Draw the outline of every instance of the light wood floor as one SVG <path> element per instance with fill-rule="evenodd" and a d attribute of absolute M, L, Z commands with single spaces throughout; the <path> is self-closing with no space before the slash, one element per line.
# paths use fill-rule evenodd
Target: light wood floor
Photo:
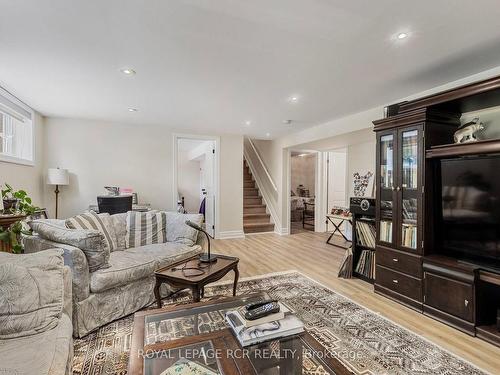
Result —
<path fill-rule="evenodd" d="M 500 349 L 481 340 L 467 335 L 374 293 L 373 286 L 358 279 L 345 280 L 337 278 L 338 268 L 344 254 L 344 250 L 326 244 L 327 233 L 304 232 L 287 236 L 281 236 L 274 234 L 265 234 L 247 235 L 246 239 L 217 240 L 213 241 L 213 251 L 222 254 L 238 256 L 240 260 L 239 268 L 241 277 L 259 275 L 278 271 L 297 270 L 305 274 L 337 292 L 378 313 L 465 359 L 483 369 L 495 374 L 500 374 Z M 225 277 L 231 280 L 232 273 Z"/>

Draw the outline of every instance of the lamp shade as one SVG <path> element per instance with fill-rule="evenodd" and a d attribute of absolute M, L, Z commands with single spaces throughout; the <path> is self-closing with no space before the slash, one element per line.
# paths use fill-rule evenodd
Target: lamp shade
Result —
<path fill-rule="evenodd" d="M 47 184 L 52 185 L 68 185 L 69 183 L 69 174 L 67 169 L 54 168 L 50 168 L 48 169 L 47 178 Z"/>

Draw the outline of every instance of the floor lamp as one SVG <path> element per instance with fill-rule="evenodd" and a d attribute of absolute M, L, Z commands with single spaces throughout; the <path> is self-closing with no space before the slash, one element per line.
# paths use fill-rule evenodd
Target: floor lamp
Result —
<path fill-rule="evenodd" d="M 58 202 L 59 186 L 69 185 L 69 174 L 67 169 L 54 168 L 49 168 L 47 176 L 47 185 L 55 185 L 55 197 L 56 195 L 55 202 L 55 218 L 58 219 Z"/>

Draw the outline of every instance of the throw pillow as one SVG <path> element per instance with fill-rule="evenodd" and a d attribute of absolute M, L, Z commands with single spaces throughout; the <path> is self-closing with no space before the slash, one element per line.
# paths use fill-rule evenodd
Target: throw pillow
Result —
<path fill-rule="evenodd" d="M 166 227 L 167 241 L 172 242 L 181 243 L 189 246 L 193 246 L 196 243 L 198 232 L 197 230 L 188 226 L 185 222 L 189 220 L 200 226 L 202 225 L 203 219 L 203 214 L 185 214 L 174 212 L 166 212 L 167 223 Z"/>
<path fill-rule="evenodd" d="M 127 213 L 121 213 L 115 214 L 110 216 L 110 220 L 114 228 L 116 238 L 117 248 L 115 250 L 122 250 L 126 249 L 127 222 Z"/>
<path fill-rule="evenodd" d="M 106 218 L 110 216 L 107 213 L 107 217 L 101 217 L 93 211 L 89 211 L 82 214 L 73 217 L 66 220 L 66 227 L 73 229 L 89 229 L 96 230 L 103 234 L 105 239 L 106 246 L 108 247 L 110 252 L 114 251 L 117 247 L 116 242 L 116 237 L 112 231 L 111 231 L 109 222 Z"/>
<path fill-rule="evenodd" d="M 126 248 L 137 247 L 145 245 L 161 243 L 166 242 L 166 235 L 165 231 L 166 225 L 166 216 L 164 212 L 141 212 L 129 211 L 127 214 L 127 225 Z"/>
<path fill-rule="evenodd" d="M 102 268 L 109 268 L 108 260 L 110 255 L 109 250 L 106 246 L 103 234 L 95 230 L 70 229 L 49 223 L 42 219 L 32 221 L 28 223 L 32 230 L 37 233 L 41 237 L 48 240 L 73 246 L 79 248 L 84 254 L 87 259 L 90 273 Z"/>
<path fill-rule="evenodd" d="M 8 339 L 37 334 L 55 328 L 58 324 L 63 308 L 63 250 L 50 249 L 38 253 L 19 255 L 0 252 L 0 339 Z"/>

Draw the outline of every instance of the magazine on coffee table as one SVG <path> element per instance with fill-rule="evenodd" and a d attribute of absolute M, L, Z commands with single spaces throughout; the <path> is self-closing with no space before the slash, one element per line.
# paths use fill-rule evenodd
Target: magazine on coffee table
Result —
<path fill-rule="evenodd" d="M 280 311 L 276 313 L 271 314 L 264 317 L 251 320 L 246 319 L 245 316 L 246 309 L 244 305 L 233 312 L 238 315 L 238 318 L 242 321 L 243 325 L 247 328 L 254 326 L 259 325 L 266 323 L 283 319 L 287 313 L 291 312 L 283 303 L 278 302 L 280 307 Z"/>
<path fill-rule="evenodd" d="M 219 373 L 199 363 L 184 359 L 181 359 L 161 373 L 161 375 L 219 375 Z"/>
<path fill-rule="evenodd" d="M 286 314 L 284 318 L 279 320 L 273 321 L 250 327 L 245 327 L 244 323 L 241 318 L 237 310 L 235 311 L 228 311 L 225 317 L 228 324 L 241 345 L 244 347 L 270 340 L 277 339 L 293 335 L 298 334 L 304 331 L 304 325 L 294 314 Z"/>

